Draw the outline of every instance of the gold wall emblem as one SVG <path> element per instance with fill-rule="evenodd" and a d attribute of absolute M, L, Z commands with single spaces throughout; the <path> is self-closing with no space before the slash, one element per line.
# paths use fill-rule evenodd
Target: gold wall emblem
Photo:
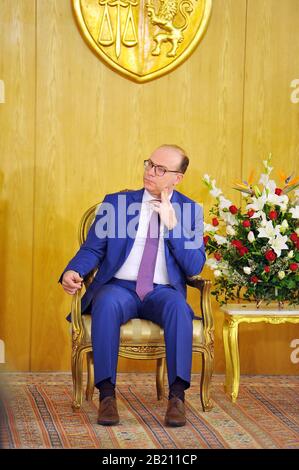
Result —
<path fill-rule="evenodd" d="M 79 26 L 89 44 L 104 61 L 114 69 L 133 80 L 139 83 L 154 79 L 172 70 L 185 60 L 193 51 L 202 37 L 206 29 L 212 8 L 212 0 L 72 0 Z"/>

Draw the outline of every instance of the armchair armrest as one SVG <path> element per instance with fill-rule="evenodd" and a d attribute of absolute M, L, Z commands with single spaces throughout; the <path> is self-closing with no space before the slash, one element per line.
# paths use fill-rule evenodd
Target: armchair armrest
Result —
<path fill-rule="evenodd" d="M 82 287 L 72 297 L 71 312 L 72 334 L 73 347 L 77 348 L 81 343 L 84 334 L 84 330 L 82 320 L 81 311 L 81 307 Z M 87 289 L 94 277 L 96 273 L 97 269 L 94 269 L 84 280 L 85 289 Z"/>
<path fill-rule="evenodd" d="M 212 284 L 212 280 L 203 279 L 198 275 L 194 275 L 196 276 L 189 277 L 186 284 L 199 290 L 201 294 L 200 297 L 200 309 L 204 327 L 204 332 L 205 338 L 207 343 L 213 342 L 214 323 L 213 318 L 211 304 L 211 292 L 210 294 Z"/>
<path fill-rule="evenodd" d="M 81 299 L 82 287 L 72 296 L 71 313 L 72 334 L 72 338 L 73 350 L 76 350 L 81 343 L 83 336 L 84 332 L 81 314 Z"/>

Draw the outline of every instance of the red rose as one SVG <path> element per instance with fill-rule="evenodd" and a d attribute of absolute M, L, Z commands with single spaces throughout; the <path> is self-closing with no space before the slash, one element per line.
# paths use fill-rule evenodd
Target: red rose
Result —
<path fill-rule="evenodd" d="M 267 274 L 268 273 L 270 272 L 270 268 L 267 264 L 264 268 L 264 270 Z"/>
<path fill-rule="evenodd" d="M 217 251 L 214 255 L 214 256 L 217 261 L 221 261 L 220 260 L 222 257 L 223 256 L 219 253 Z"/>
<path fill-rule="evenodd" d="M 238 208 L 234 205 L 232 205 L 229 207 L 229 211 L 233 214 L 236 214 L 238 212 Z"/>
<path fill-rule="evenodd" d="M 242 247 L 238 249 L 238 251 L 240 255 L 240 256 L 244 256 L 249 251 L 247 247 Z"/>
<path fill-rule="evenodd" d="M 289 266 L 290 270 L 295 272 L 298 268 L 298 264 L 296 263 L 291 263 Z"/>
<path fill-rule="evenodd" d="M 246 228 L 250 227 L 251 225 L 249 220 L 244 220 L 242 223 L 242 225 Z"/>
<path fill-rule="evenodd" d="M 251 282 L 254 283 L 258 283 L 259 279 L 257 276 L 252 276 L 250 279 Z"/>
<path fill-rule="evenodd" d="M 212 225 L 214 226 L 218 226 L 219 224 L 219 222 L 217 218 L 216 217 L 212 219 Z"/>
<path fill-rule="evenodd" d="M 282 193 L 282 189 L 278 188 L 275 189 L 275 194 L 280 196 Z"/>
<path fill-rule="evenodd" d="M 207 235 L 203 237 L 204 245 L 206 246 L 209 240 L 210 240 L 210 236 Z"/>
<path fill-rule="evenodd" d="M 272 250 L 267 250 L 265 253 L 265 257 L 269 262 L 270 260 L 270 262 L 275 260 L 276 259 L 276 255 L 274 251 Z"/>
<path fill-rule="evenodd" d="M 277 219 L 278 215 L 276 211 L 274 210 L 273 210 L 269 212 L 269 216 L 270 220 L 274 220 Z"/>
<path fill-rule="evenodd" d="M 293 232 L 290 236 L 291 242 L 292 240 L 295 244 L 297 242 L 298 236 L 296 232 Z"/>
<path fill-rule="evenodd" d="M 231 241 L 232 242 L 230 243 L 238 249 L 242 248 L 243 246 L 242 242 L 239 240 L 235 240 L 235 239 Z"/>
<path fill-rule="evenodd" d="M 250 211 L 249 209 L 247 213 L 248 217 L 252 217 L 254 215 L 255 211 L 252 209 L 250 209 Z"/>

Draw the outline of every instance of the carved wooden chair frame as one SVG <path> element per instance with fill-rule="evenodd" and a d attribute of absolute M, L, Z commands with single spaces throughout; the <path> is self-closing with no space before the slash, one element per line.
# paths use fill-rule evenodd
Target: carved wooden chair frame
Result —
<path fill-rule="evenodd" d="M 212 407 L 212 402 L 210 398 L 210 385 L 214 364 L 214 328 L 210 297 L 211 281 L 203 279 L 199 275 L 188 279 L 187 284 L 200 292 L 200 310 L 199 320 L 193 320 L 193 351 L 201 354 L 202 362 L 200 394 L 203 411 L 209 411 Z M 87 361 L 87 376 L 86 399 L 91 401 L 94 391 L 94 375 L 92 345 L 86 334 L 86 326 L 84 320 L 85 315 L 81 315 L 81 288 L 73 297 L 71 311 L 72 339 L 72 356 L 73 400 L 73 409 L 79 409 L 83 401 L 83 360 L 86 355 Z M 150 338 L 147 344 L 143 342 L 126 342 L 122 337 L 122 324 L 120 340 L 119 356 L 131 359 L 139 359 L 156 360 L 156 384 L 158 401 L 164 397 L 165 362 L 166 354 L 164 340 L 161 334 L 161 341 L 150 342 Z M 80 245 L 84 242 L 95 216 L 99 204 L 95 204 L 85 212 L 80 222 L 78 236 Z M 83 280 L 86 289 L 95 277 L 96 269 Z M 196 339 L 199 327 L 203 330 L 201 334 L 203 338 L 201 342 Z M 149 320 L 140 320 L 148 329 Z M 137 321 L 133 319 L 128 322 L 132 322 Z"/>

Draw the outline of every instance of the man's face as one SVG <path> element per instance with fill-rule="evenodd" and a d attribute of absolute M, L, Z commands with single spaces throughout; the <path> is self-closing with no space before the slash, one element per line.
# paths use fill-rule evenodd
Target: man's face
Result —
<path fill-rule="evenodd" d="M 182 179 L 183 175 L 179 173 L 165 172 L 164 176 L 159 176 L 155 174 L 155 168 L 146 168 L 144 172 L 144 186 L 149 192 L 155 196 L 160 197 L 162 190 L 168 189 L 167 190 L 169 194 L 173 189 Z M 168 170 L 179 171 L 182 159 L 182 156 L 178 152 L 173 149 L 163 148 L 159 148 L 154 151 L 150 157 L 150 159 L 153 164 L 161 166 Z"/>

